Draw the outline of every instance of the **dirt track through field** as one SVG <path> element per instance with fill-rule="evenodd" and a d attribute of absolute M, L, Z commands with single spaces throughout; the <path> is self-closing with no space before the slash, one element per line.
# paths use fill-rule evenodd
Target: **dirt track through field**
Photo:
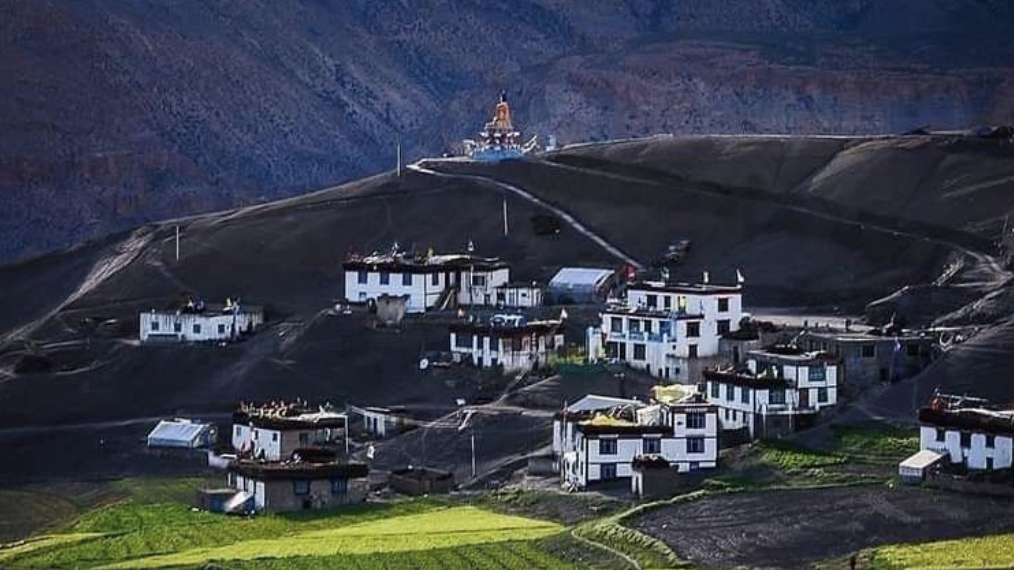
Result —
<path fill-rule="evenodd" d="M 1006 499 L 981 497 L 913 488 L 890 489 L 882 485 L 808 490 L 788 490 L 730 494 L 651 511 L 628 524 L 662 540 L 681 557 L 706 566 L 723 568 L 736 566 L 793 568 L 819 561 L 846 556 L 868 547 L 901 542 L 920 542 L 1014 530 L 1014 517 L 1009 516 L 1014 503 Z"/>

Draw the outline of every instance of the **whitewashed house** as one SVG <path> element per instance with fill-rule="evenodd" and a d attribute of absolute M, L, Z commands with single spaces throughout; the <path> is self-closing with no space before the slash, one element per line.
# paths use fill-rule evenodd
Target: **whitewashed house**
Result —
<path fill-rule="evenodd" d="M 510 269 L 508 264 L 495 258 L 484 258 L 471 254 L 417 255 L 395 251 L 389 254 L 376 254 L 368 256 L 351 256 L 343 265 L 345 276 L 345 297 L 348 302 L 361 303 L 378 299 L 381 295 L 407 296 L 407 312 L 418 313 L 433 309 L 452 308 L 456 306 L 492 306 L 498 303 L 498 291 L 510 281 Z M 508 299 L 504 296 L 504 306 Z"/>
<path fill-rule="evenodd" d="M 506 375 L 541 368 L 555 354 L 565 346 L 562 320 L 527 321 L 521 315 L 496 315 L 486 323 L 461 323 L 450 325 L 450 349 L 455 362 L 467 362 L 479 368 L 490 369 L 500 367 Z"/>
<path fill-rule="evenodd" d="M 290 459 L 296 450 L 308 448 L 330 448 L 341 449 L 345 445 L 348 422 L 346 414 L 282 403 L 262 406 L 245 405 L 234 413 L 231 443 L 238 455 L 264 461 L 285 461 Z"/>
<path fill-rule="evenodd" d="M 1014 438 L 1014 409 L 1001 409 L 981 399 L 937 394 L 929 407 L 920 409 L 920 450 L 932 450 L 945 455 L 945 462 L 972 470 L 992 471 L 1012 468 L 1012 442 Z"/>
<path fill-rule="evenodd" d="M 663 379 L 682 382 L 692 382 L 691 365 L 698 359 L 713 357 L 719 355 L 719 341 L 722 335 L 738 330 L 743 316 L 742 305 L 742 287 L 704 284 L 668 284 L 657 282 L 640 282 L 628 286 L 624 305 L 611 305 L 601 313 L 601 326 L 588 329 L 587 340 L 589 360 L 615 359 Z"/>
<path fill-rule="evenodd" d="M 140 313 L 139 320 L 139 335 L 142 343 L 171 342 L 218 342 L 235 340 L 246 334 L 251 334 L 264 324 L 264 307 L 243 304 L 227 299 L 224 304 L 207 304 L 201 301 L 189 301 L 180 307 L 168 310 L 152 310 Z"/>
<path fill-rule="evenodd" d="M 637 413 L 638 409 L 630 410 L 629 404 L 621 404 L 619 409 L 606 414 L 601 412 L 562 412 L 557 415 L 553 438 L 559 437 L 559 443 L 554 443 L 554 449 L 559 455 L 558 464 L 563 486 L 582 490 L 593 484 L 631 478 L 634 473 L 634 461 L 649 457 L 657 457 L 666 461 L 673 470 L 680 473 L 717 467 L 719 427 L 716 409 L 697 395 L 677 403 L 657 405 L 657 409 L 645 414 Z"/>
<path fill-rule="evenodd" d="M 544 291 L 542 286 L 535 282 L 509 282 L 496 288 L 496 306 L 500 307 L 523 308 L 532 308 L 542 306 L 544 299 Z"/>
<path fill-rule="evenodd" d="M 704 371 L 704 394 L 708 401 L 717 407 L 723 430 L 746 429 L 751 438 L 774 437 L 813 425 L 821 413 L 837 405 L 841 374 L 841 364 L 838 358 L 819 352 L 804 352 L 794 347 L 774 347 L 768 350 L 753 351 L 747 354 L 746 367 L 738 369 L 728 367 Z"/>

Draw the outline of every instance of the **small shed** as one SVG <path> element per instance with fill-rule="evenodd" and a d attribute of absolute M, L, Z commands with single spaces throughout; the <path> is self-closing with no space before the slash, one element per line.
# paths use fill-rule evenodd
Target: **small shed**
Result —
<path fill-rule="evenodd" d="M 214 425 L 186 419 L 176 419 L 172 420 L 163 420 L 147 435 L 147 444 L 149 448 L 174 448 L 193 449 L 211 446 L 217 440 L 217 431 Z"/>
<path fill-rule="evenodd" d="M 636 456 L 632 462 L 631 492 L 639 499 L 671 497 L 679 491 L 681 482 L 677 471 L 671 467 L 667 460 L 659 456 Z"/>
<path fill-rule="evenodd" d="M 599 268 L 565 267 L 558 271 L 549 283 L 546 294 L 553 304 L 574 304 L 595 303 L 604 301 L 615 286 L 615 271 Z"/>
<path fill-rule="evenodd" d="M 926 475 L 938 466 L 945 455 L 941 453 L 933 450 L 926 449 L 920 451 L 906 459 L 899 464 L 899 477 L 903 483 L 910 484 L 917 484 L 921 483 L 926 479 Z"/>
<path fill-rule="evenodd" d="M 388 484 L 392 490 L 410 496 L 418 496 L 430 494 L 440 494 L 452 492 L 455 486 L 454 476 L 451 472 L 423 467 L 409 467 L 392 471 L 388 480 Z"/>

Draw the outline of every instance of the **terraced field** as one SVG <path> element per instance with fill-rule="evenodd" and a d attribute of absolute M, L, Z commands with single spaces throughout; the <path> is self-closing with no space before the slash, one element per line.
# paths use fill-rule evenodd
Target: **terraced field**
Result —
<path fill-rule="evenodd" d="M 328 514 L 268 515 L 243 519 L 193 511 L 181 503 L 138 504 L 124 502 L 92 512 L 61 533 L 0 551 L 0 564 L 14 568 L 92 568 L 113 569 L 201 567 L 212 562 L 231 568 L 498 568 L 570 568 L 575 566 L 540 547 L 540 541 L 560 534 L 564 529 L 555 523 L 487 511 L 471 506 L 445 506 L 423 501 L 411 501 L 389 505 L 369 505 Z"/>

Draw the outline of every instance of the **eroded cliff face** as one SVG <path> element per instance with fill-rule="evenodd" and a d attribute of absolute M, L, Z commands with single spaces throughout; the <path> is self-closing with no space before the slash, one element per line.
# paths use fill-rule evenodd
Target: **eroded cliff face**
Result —
<path fill-rule="evenodd" d="M 527 134 L 555 134 L 564 142 L 656 133 L 875 133 L 904 131 L 924 125 L 947 129 L 1012 119 L 1010 90 L 1014 44 L 1007 31 L 1014 18 L 1012 3 L 995 0 L 631 0 L 624 2 L 553 0 L 377 2 L 373 0 L 211 0 L 200 2 L 145 0 L 0 0 L 0 261 L 8 261 L 151 220 L 252 203 L 329 185 L 393 166 L 395 141 L 401 138 L 408 158 L 449 151 L 483 122 L 499 89 L 509 89 L 518 123 Z"/>

